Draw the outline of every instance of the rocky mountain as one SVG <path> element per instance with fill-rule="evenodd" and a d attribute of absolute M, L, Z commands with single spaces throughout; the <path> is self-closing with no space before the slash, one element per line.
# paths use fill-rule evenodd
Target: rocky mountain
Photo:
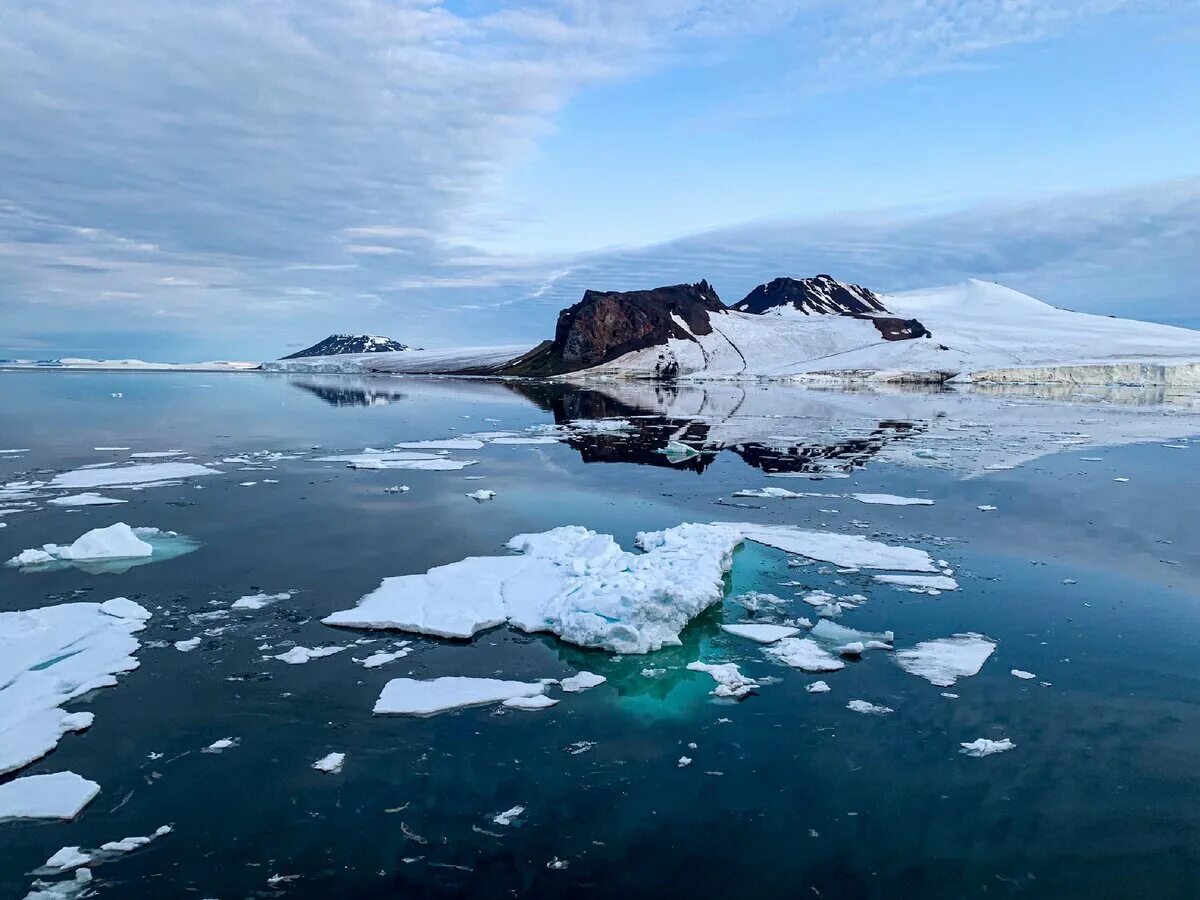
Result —
<path fill-rule="evenodd" d="M 730 307 L 736 311 L 759 315 L 780 308 L 791 308 L 806 314 L 835 314 L 856 315 L 888 312 L 877 293 L 858 285 L 843 283 L 823 273 L 815 276 L 801 279 L 780 277 L 757 287 L 742 300 Z"/>
<path fill-rule="evenodd" d="M 280 358 L 284 359 L 296 359 L 339 355 L 405 351 L 415 349 L 389 338 L 380 336 L 345 334 L 334 334 L 307 348 Z"/>
<path fill-rule="evenodd" d="M 711 314 L 725 313 L 726 308 L 711 286 L 703 280 L 694 284 L 673 285 L 644 291 L 620 292 L 586 291 L 581 301 L 560 312 L 553 341 L 544 342 L 500 371 L 507 375 L 544 376 L 579 371 L 610 362 L 630 352 L 668 345 L 668 341 L 694 341 L 712 333 Z M 673 377 L 672 371 L 658 372 L 658 377 Z"/>

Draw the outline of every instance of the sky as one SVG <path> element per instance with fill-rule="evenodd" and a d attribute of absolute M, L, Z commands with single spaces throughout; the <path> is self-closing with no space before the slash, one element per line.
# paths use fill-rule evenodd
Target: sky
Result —
<path fill-rule="evenodd" d="M 997 281 L 1059 306 L 1200 328 L 1200 5 L 1191 0 L 378 0 L 9 0 L 0 7 L 0 358 L 79 356 L 177 361 L 276 358 L 335 332 L 376 333 L 425 348 L 533 342 L 552 334 L 557 312 L 590 289 L 623 290 L 708 279 L 729 304 L 772 277 L 824 273 L 886 292 L 980 278 Z"/>

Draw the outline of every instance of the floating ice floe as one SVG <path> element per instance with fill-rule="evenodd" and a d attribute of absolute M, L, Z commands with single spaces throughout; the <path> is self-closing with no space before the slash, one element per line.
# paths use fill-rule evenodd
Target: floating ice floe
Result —
<path fill-rule="evenodd" d="M 404 442 L 393 444 L 394 448 L 400 450 L 475 450 L 482 449 L 485 445 L 484 441 L 471 437 L 462 437 L 460 438 L 453 438 Z"/>
<path fill-rule="evenodd" d="M 915 592 L 932 592 L 953 591 L 959 588 L 958 582 L 952 577 L 945 575 L 911 575 L 877 574 L 873 576 L 875 581 L 909 589 Z"/>
<path fill-rule="evenodd" d="M 563 691 L 570 693 L 586 691 L 606 682 L 607 678 L 588 671 L 582 671 L 561 680 L 560 685 Z"/>
<path fill-rule="evenodd" d="M 859 657 L 867 650 L 893 650 L 894 634 L 890 631 L 878 633 L 861 631 L 840 625 L 827 619 L 822 619 L 810 630 L 810 637 L 818 639 L 828 645 L 832 645 L 837 652 L 844 656 Z"/>
<path fill-rule="evenodd" d="M 389 714 L 426 716 L 461 708 L 502 702 L 517 698 L 530 698 L 544 694 L 546 686 L 540 682 L 527 682 L 455 676 L 445 676 L 428 680 L 405 678 L 392 679 L 385 685 L 373 709 L 374 714 Z"/>
<path fill-rule="evenodd" d="M 494 816 L 491 821 L 496 825 L 507 826 L 512 824 L 516 819 L 524 814 L 525 810 L 524 806 L 515 806 L 507 810 Z"/>
<path fill-rule="evenodd" d="M 441 455 L 408 451 L 366 451 L 358 454 L 346 454 L 318 457 L 313 461 L 324 462 L 344 462 L 350 469 L 383 470 L 398 469 L 428 471 L 450 471 L 459 470 L 477 464 L 478 460 L 457 460 Z"/>
<path fill-rule="evenodd" d="M 256 594 L 242 596 L 231 604 L 231 609 L 248 610 L 259 610 L 278 601 L 290 599 L 292 593 L 286 592 L 271 594 L 261 592 Z"/>
<path fill-rule="evenodd" d="M 791 667 L 812 673 L 828 672 L 842 670 L 846 663 L 825 650 L 813 638 L 786 638 L 763 649 L 764 653 Z"/>
<path fill-rule="evenodd" d="M 106 497 L 98 493 L 90 492 L 47 499 L 47 504 L 66 507 L 72 507 L 121 504 L 129 502 L 123 499 Z"/>
<path fill-rule="evenodd" d="M 546 695 L 538 695 L 529 697 L 519 696 L 502 701 L 502 705 L 506 707 L 531 711 L 545 709 L 557 705 L 559 701 Z"/>
<path fill-rule="evenodd" d="M 181 652 L 189 652 L 199 647 L 202 639 L 199 636 L 188 639 L 175 641 L 173 645 L 175 649 Z"/>
<path fill-rule="evenodd" d="M 474 492 L 468 493 L 465 496 L 478 502 L 482 502 L 492 500 L 496 495 L 496 491 L 488 489 L 481 489 Z"/>
<path fill-rule="evenodd" d="M 170 462 L 166 463 L 146 463 L 107 468 L 79 469 L 59 474 L 48 483 L 49 488 L 83 489 L 102 487 L 141 487 L 179 481 L 188 478 L 219 474 L 220 470 L 193 463 Z"/>
<path fill-rule="evenodd" d="M 721 624 L 721 629 L 725 632 L 763 644 L 770 644 L 785 638 L 791 637 L 799 633 L 799 628 L 767 624 Z"/>
<path fill-rule="evenodd" d="M 717 687 L 710 693 L 715 697 L 741 700 L 749 694 L 756 691 L 758 687 L 757 681 L 742 674 L 736 663 L 708 664 L 701 661 L 693 661 L 686 666 L 688 670 L 708 673 L 717 683 Z"/>
<path fill-rule="evenodd" d="M 768 486 L 760 489 L 746 489 L 733 492 L 734 497 L 770 499 L 832 498 L 838 498 L 843 495 L 814 492 L 797 492 L 782 488 Z"/>
<path fill-rule="evenodd" d="M 404 657 L 408 655 L 410 651 L 405 648 L 394 651 L 378 651 L 360 660 L 354 659 L 365 668 L 376 668 Z"/>
<path fill-rule="evenodd" d="M 982 505 L 978 505 L 977 508 L 978 510 L 988 512 L 997 510 L 997 507 L 993 505 L 984 504 Z"/>
<path fill-rule="evenodd" d="M 907 497 L 883 493 L 854 493 L 850 495 L 853 499 L 866 504 L 900 506 L 923 505 L 934 505 L 935 501 L 928 499 Z"/>
<path fill-rule="evenodd" d="M 72 820 L 99 794 L 100 787 L 97 783 L 84 778 L 73 772 L 65 771 L 55 773 L 20 777 L 0 785 L 0 821 L 8 819 L 51 819 Z"/>
<path fill-rule="evenodd" d="M 93 573 L 105 572 L 120 573 L 135 565 L 150 561 L 157 552 L 160 558 L 166 559 L 195 549 L 196 543 L 173 532 L 166 532 L 150 527 L 132 528 L 121 521 L 110 526 L 90 530 L 69 545 L 44 544 L 42 548 L 28 548 L 6 562 L 7 566 L 25 569 L 38 569 L 73 565 Z"/>
<path fill-rule="evenodd" d="M 1011 674 L 1019 679 L 1026 680 L 1031 680 L 1037 677 L 1035 674 L 1030 672 L 1018 669 L 1012 669 Z"/>
<path fill-rule="evenodd" d="M 995 649 L 995 642 L 980 634 L 968 632 L 954 635 L 950 637 L 920 642 L 912 648 L 895 652 L 895 660 L 905 671 L 923 678 L 940 687 L 951 687 L 958 679 L 976 675 Z"/>
<path fill-rule="evenodd" d="M 107 842 L 95 849 L 84 850 L 78 846 L 65 846 L 50 857 L 43 866 L 39 873 L 49 874 L 66 872 L 83 866 L 94 866 L 111 861 L 148 845 L 158 838 L 165 836 L 173 832 L 172 826 L 164 825 L 155 830 L 152 835 L 127 837 L 120 840 Z"/>
<path fill-rule="evenodd" d="M 874 704 L 863 700 L 852 700 L 847 703 L 847 709 L 858 713 L 872 715 L 886 715 L 895 711 L 891 708 L 883 705 Z"/>
<path fill-rule="evenodd" d="M 332 752 L 311 764 L 311 768 L 324 773 L 333 774 L 341 773 L 345 760 L 345 753 L 339 752 Z"/>
<path fill-rule="evenodd" d="M 186 455 L 187 451 L 181 450 L 168 450 L 166 451 L 147 451 L 130 453 L 130 459 L 148 459 L 163 458 Z"/>
<path fill-rule="evenodd" d="M 225 750 L 235 747 L 240 743 L 240 738 L 221 738 L 202 749 L 202 752 L 215 754 L 219 754 Z"/>
<path fill-rule="evenodd" d="M 984 757 L 1012 749 L 1016 746 L 1010 739 L 1004 738 L 997 740 L 992 740 L 985 738 L 979 738 L 972 742 L 962 742 L 960 753 L 973 757 Z"/>
<path fill-rule="evenodd" d="M 938 571 L 925 551 L 873 542 L 862 537 L 807 531 L 787 526 L 759 526 L 742 523 L 684 524 L 661 532 L 639 533 L 637 543 L 646 552 L 637 554 L 622 550 L 611 537 L 577 526 L 565 526 L 541 533 L 516 535 L 506 546 L 522 555 L 469 558 L 419 574 L 388 578 L 353 609 L 336 612 L 322 620 L 326 625 L 397 629 L 443 637 L 468 638 L 480 631 L 507 622 L 527 632 L 549 631 L 572 643 L 623 653 L 644 653 L 679 643 L 679 634 L 690 620 L 724 597 L 724 575 L 731 569 L 733 552 L 745 538 L 819 560 L 865 568 Z"/>
<path fill-rule="evenodd" d="M 809 693 L 823 693 L 831 691 L 829 686 L 824 680 L 819 680 L 806 685 L 805 689 Z"/>
<path fill-rule="evenodd" d="M 344 644 L 311 648 L 297 645 L 284 653 L 276 655 L 271 658 L 293 665 L 304 664 L 310 661 L 333 655 L 348 648 Z"/>
<path fill-rule="evenodd" d="M 116 676 L 139 667 L 133 655 L 140 646 L 133 634 L 142 630 L 151 613 L 127 598 L 117 598 L 101 603 L 68 603 L 20 612 L 0 612 L 0 775 L 19 769 L 51 751 L 66 732 L 84 730 L 93 723 L 92 712 L 68 713 L 60 707 L 71 700 L 96 689 L 116 685 Z"/>

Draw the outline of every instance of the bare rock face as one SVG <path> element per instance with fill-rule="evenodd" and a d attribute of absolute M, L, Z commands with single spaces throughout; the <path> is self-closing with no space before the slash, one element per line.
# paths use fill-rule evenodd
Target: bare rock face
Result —
<path fill-rule="evenodd" d="M 501 374 L 530 376 L 559 374 L 587 369 L 610 361 L 632 351 L 665 344 L 669 340 L 692 340 L 712 332 L 709 315 L 725 313 L 725 306 L 709 284 L 703 280 L 695 284 L 675 285 L 643 291 L 623 292 L 586 291 L 581 301 L 562 311 L 559 316 L 553 341 L 544 343 L 506 367 Z"/>
<path fill-rule="evenodd" d="M 731 309 L 752 314 L 761 314 L 776 308 L 789 306 L 807 315 L 823 314 L 859 315 L 888 312 L 879 296 L 867 288 L 838 281 L 825 273 L 802 279 L 782 277 L 758 286 Z"/>

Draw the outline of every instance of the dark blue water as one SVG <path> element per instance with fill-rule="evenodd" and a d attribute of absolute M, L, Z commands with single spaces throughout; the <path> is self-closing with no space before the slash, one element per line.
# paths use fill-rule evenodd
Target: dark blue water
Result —
<path fill-rule="evenodd" d="M 118 574 L 0 569 L 0 609 L 24 609 L 67 600 L 129 596 L 154 611 L 135 672 L 70 708 L 94 711 L 96 724 L 19 774 L 72 770 L 101 783 L 102 793 L 73 823 L 0 823 L 0 896 L 23 897 L 38 866 L 63 844 L 87 847 L 172 824 L 176 831 L 143 850 L 94 870 L 99 897 L 976 897 L 1192 897 L 1200 864 L 1200 655 L 1200 545 L 1193 530 L 1200 497 L 1199 443 L 1184 451 L 1148 444 L 1068 450 L 986 476 L 888 463 L 852 448 L 851 479 L 765 479 L 754 450 L 712 452 L 695 468 L 664 466 L 638 442 L 486 447 L 463 472 L 357 472 L 300 456 L 267 473 L 236 471 L 191 485 L 116 494 L 131 501 L 120 508 L 32 509 L 3 517 L 0 557 L 118 521 L 175 530 L 201 543 L 195 552 Z M 841 622 L 865 630 L 895 630 L 898 646 L 966 630 L 987 633 L 999 646 L 979 675 L 959 682 L 953 701 L 879 652 L 826 677 L 831 693 L 807 694 L 813 676 L 772 664 L 755 645 L 720 632 L 719 622 L 741 618 L 731 600 L 691 624 L 681 647 L 623 660 L 501 627 L 462 643 L 388 634 L 356 656 L 410 638 L 410 657 L 366 671 L 346 652 L 296 667 L 263 658 L 259 646 L 338 644 L 361 635 L 319 625 L 318 617 L 352 605 L 384 577 L 494 553 L 515 533 L 581 523 L 631 544 L 635 532 L 721 518 L 829 527 L 925 548 L 954 566 L 963 589 L 936 597 L 897 592 L 857 575 L 788 567 L 785 553 L 750 545 L 737 552 L 729 595 L 791 581 L 872 597 Z M 522 391 L 496 384 L 394 379 L 340 388 L 251 375 L 4 374 L 0 379 L 0 445 L 30 452 L 0 462 L 0 482 L 110 459 L 92 446 L 190 450 L 200 461 L 256 450 L 357 449 L 474 430 L 520 429 L 571 415 L 623 414 L 585 391 Z M 608 683 L 537 714 L 482 707 L 425 719 L 371 717 L 382 684 L 396 676 L 560 677 L 584 668 L 608 676 Z M 736 489 L 769 485 L 834 492 L 879 491 L 936 498 L 936 507 L 872 507 L 849 500 L 745 501 L 752 508 L 720 506 Z M 683 668 L 693 659 L 736 661 L 767 684 L 741 704 L 712 702 L 712 679 Z M 257 589 L 298 593 L 258 613 L 208 621 L 195 619 Z M 981 760 L 958 754 L 959 741 L 1010 736 L 1017 749 Z M 348 755 L 341 775 L 318 775 L 309 764 L 334 749 Z M 890 717 L 861 716 L 844 708 L 853 697 L 893 707 Z M 185 655 L 168 643 L 226 625 Z M 495 826 L 492 816 L 517 804 L 527 809 L 515 826 Z M 241 743 L 218 756 L 199 749 L 227 735 Z M 481 506 L 462 495 L 483 485 L 499 493 Z M 789 435 L 822 423 L 799 419 L 780 426 Z M 1037 673 L 1031 682 L 1011 677 L 1013 667 Z"/>

